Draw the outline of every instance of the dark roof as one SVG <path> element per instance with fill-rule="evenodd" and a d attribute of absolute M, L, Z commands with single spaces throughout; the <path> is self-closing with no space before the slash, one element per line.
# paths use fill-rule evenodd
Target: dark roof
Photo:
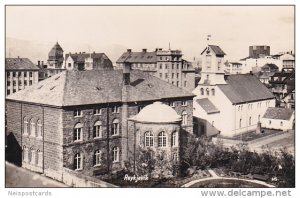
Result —
<path fill-rule="evenodd" d="M 128 62 L 131 63 L 156 63 L 157 59 L 157 57 L 156 52 L 126 52 L 121 55 L 121 57 L 115 62 L 120 63 Z"/>
<path fill-rule="evenodd" d="M 65 55 L 65 57 L 66 61 L 68 57 L 71 56 L 75 63 L 76 62 L 84 62 L 85 60 L 85 58 L 91 57 L 93 59 L 108 59 L 108 57 L 103 53 L 70 53 Z"/>
<path fill-rule="evenodd" d="M 53 47 L 48 54 L 48 56 L 53 56 L 51 57 L 56 56 L 60 56 L 63 54 L 61 53 L 57 53 L 59 52 L 63 52 L 63 50 L 61 46 L 60 46 L 58 42 L 53 46 Z"/>
<path fill-rule="evenodd" d="M 231 64 L 235 64 L 242 65 L 242 63 L 236 62 L 228 62 Z"/>
<path fill-rule="evenodd" d="M 218 113 L 220 112 L 208 98 L 205 98 L 201 99 L 197 99 L 196 102 L 208 113 L 206 114 Z"/>
<path fill-rule="evenodd" d="M 38 67 L 34 64 L 27 58 L 6 58 L 5 61 L 5 69 L 8 70 L 39 70 L 39 67 Z"/>
<path fill-rule="evenodd" d="M 260 81 L 256 76 L 248 74 L 237 74 L 235 75 L 229 75 L 226 80 L 227 84 L 223 85 L 218 85 L 218 86 L 227 97 L 233 104 L 243 103 L 261 100 L 271 99 L 275 97 L 274 96 L 272 92 L 262 83 Z"/>
<path fill-rule="evenodd" d="M 248 59 L 252 57 L 248 56 L 239 60 L 242 61 L 243 61 Z"/>
<path fill-rule="evenodd" d="M 269 64 L 264 64 L 266 65 L 262 66 L 262 69 L 265 68 L 269 67 L 271 70 L 277 70 L 280 68 L 276 65 L 271 63 L 272 64 L 267 63 Z"/>
<path fill-rule="evenodd" d="M 224 51 L 218 46 L 216 45 L 208 45 L 217 56 L 222 56 L 226 55 Z M 201 55 L 206 51 L 208 47 L 207 47 L 202 51 Z"/>
<path fill-rule="evenodd" d="M 272 119 L 286 120 L 290 120 L 290 119 L 294 112 L 292 109 L 285 108 L 269 107 L 263 117 L 263 118 Z"/>
<path fill-rule="evenodd" d="M 64 71 L 27 88 L 8 96 L 7 99 L 57 106 L 71 106 L 91 104 L 111 103 L 116 102 L 122 102 L 123 80 L 123 74 L 122 70 L 101 70 L 77 71 L 71 70 L 73 71 Z M 143 101 L 150 101 L 170 98 L 191 97 L 195 96 L 192 93 L 177 87 L 158 78 L 138 70 L 132 70 L 130 77 L 131 81 L 130 86 L 127 86 L 128 96 L 128 102 Z"/>

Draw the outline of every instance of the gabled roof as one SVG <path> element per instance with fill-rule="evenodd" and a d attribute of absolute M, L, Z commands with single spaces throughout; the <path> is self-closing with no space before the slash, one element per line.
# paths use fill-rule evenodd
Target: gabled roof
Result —
<path fill-rule="evenodd" d="M 218 107 L 215 107 L 213 103 L 207 98 L 202 98 L 204 99 L 197 99 L 196 102 L 205 110 L 207 114 L 218 113 L 221 111 L 216 108 Z"/>
<path fill-rule="evenodd" d="M 208 45 L 212 51 L 217 55 L 215 56 L 222 56 L 227 55 L 225 53 L 219 46 L 215 45 Z M 206 51 L 208 47 L 207 47 L 202 51 L 201 55 Z"/>
<path fill-rule="evenodd" d="M 128 62 L 131 63 L 156 63 L 157 59 L 157 57 L 156 52 L 126 52 L 121 55 L 121 57 L 115 62 L 120 63 Z"/>
<path fill-rule="evenodd" d="M 262 83 L 261 83 L 257 77 L 249 74 L 238 74 L 234 75 L 231 75 L 227 77 L 226 82 L 228 84 L 222 85 L 217 85 L 232 103 L 234 104 L 250 102 L 261 100 L 273 99 L 274 97 L 273 93 Z"/>
<path fill-rule="evenodd" d="M 262 69 L 265 68 L 269 67 L 271 70 L 277 70 L 280 68 L 276 65 L 271 63 L 269 63 L 265 64 L 263 67 L 262 65 Z"/>
<path fill-rule="evenodd" d="M 84 62 L 86 58 L 91 57 L 93 59 L 108 59 L 108 57 L 103 53 L 68 53 L 70 54 L 66 54 L 65 59 L 67 60 L 68 57 L 71 56 L 74 62 Z"/>
<path fill-rule="evenodd" d="M 6 58 L 5 61 L 5 70 L 39 70 L 39 67 L 38 67 L 34 64 L 27 58 Z"/>
<path fill-rule="evenodd" d="M 272 119 L 286 120 L 290 120 L 290 119 L 294 112 L 292 109 L 284 108 L 273 107 L 269 107 L 263 117 L 263 118 Z"/>
<path fill-rule="evenodd" d="M 123 74 L 122 70 L 101 70 L 79 71 L 75 71 L 64 71 L 29 87 L 25 89 L 8 96 L 7 99 L 56 106 L 70 106 L 107 103 L 122 102 L 123 78 Z M 177 87 L 158 78 L 138 70 L 131 70 L 130 77 L 131 81 L 130 86 L 127 86 L 128 98 L 128 102 L 144 101 L 159 100 L 167 98 L 190 97 L 194 96 L 192 93 Z"/>

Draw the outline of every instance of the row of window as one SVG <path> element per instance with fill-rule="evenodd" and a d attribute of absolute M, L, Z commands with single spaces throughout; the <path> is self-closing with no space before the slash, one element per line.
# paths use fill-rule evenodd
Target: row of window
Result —
<path fill-rule="evenodd" d="M 76 141 L 82 141 L 83 139 L 83 124 L 79 123 L 77 123 L 74 127 L 73 136 L 73 140 Z M 100 138 L 104 137 L 102 135 L 103 131 L 102 122 L 100 121 L 96 121 L 93 126 L 93 138 Z M 120 130 L 120 126 L 119 121 L 118 119 L 114 119 L 111 126 L 111 132 L 112 136 L 120 135 L 119 134 Z"/>
<path fill-rule="evenodd" d="M 23 73 L 24 78 L 25 77 L 27 77 L 27 72 L 12 72 L 12 76 L 14 77 L 19 76 L 17 77 L 21 77 Z M 11 75 L 11 72 L 7 72 L 7 77 L 8 79 Z M 32 77 L 33 76 L 33 72 L 29 72 L 29 77 Z"/>
<path fill-rule="evenodd" d="M 100 108 L 94 108 L 93 110 L 93 114 L 96 115 L 102 115 L 102 109 Z M 74 109 L 74 117 L 81 117 L 82 115 L 82 111 L 80 109 L 76 109 L 75 111 Z M 120 113 L 120 107 L 116 106 L 115 105 L 112 109 L 112 113 Z"/>
<path fill-rule="evenodd" d="M 239 105 L 238 107 L 238 111 L 242 111 L 243 109 L 243 105 Z M 253 108 L 253 104 L 249 104 L 247 105 L 248 109 L 248 110 Z M 262 102 L 258 102 L 257 104 L 257 108 L 261 108 Z M 269 107 L 270 105 L 270 101 L 266 101 L 266 107 Z"/>
<path fill-rule="evenodd" d="M 250 115 L 248 122 L 248 126 L 251 126 L 252 124 L 252 118 Z M 239 122 L 239 128 L 242 128 L 242 117 Z M 260 115 L 258 115 L 258 123 L 260 120 Z"/>
<path fill-rule="evenodd" d="M 43 135 L 42 127 L 42 123 L 40 119 L 39 119 L 36 121 L 34 121 L 33 117 L 29 122 L 27 117 L 24 117 L 23 122 L 23 135 L 30 135 L 32 137 L 40 137 L 40 139 Z"/>
<path fill-rule="evenodd" d="M 210 90 L 213 97 L 215 94 L 215 90 L 213 87 L 212 89 L 206 88 L 206 95 L 209 96 L 210 94 Z M 200 88 L 200 93 L 201 95 L 205 95 L 204 90 L 204 88 Z"/>
<path fill-rule="evenodd" d="M 176 74 L 176 77 L 177 79 L 180 78 L 180 74 L 179 73 L 173 73 L 172 72 L 171 77 L 173 80 L 175 78 L 175 74 Z M 169 77 L 169 73 L 165 73 L 165 78 L 168 79 Z M 160 78 L 163 78 L 163 73 L 159 73 Z M 183 77 L 186 78 L 187 74 L 185 73 L 183 73 Z"/>
<path fill-rule="evenodd" d="M 43 158 L 43 154 L 42 151 L 38 150 L 34 150 L 33 148 L 28 149 L 26 146 L 23 146 L 23 161 L 34 165 L 39 165 L 37 166 L 42 167 Z"/>
<path fill-rule="evenodd" d="M 19 87 L 22 86 L 22 81 L 20 80 L 19 79 L 18 84 Z M 7 82 L 7 86 L 10 86 L 11 85 L 11 81 L 8 80 Z M 13 80 L 13 86 L 16 86 L 17 84 L 16 80 Z M 27 87 L 27 82 L 25 79 L 23 82 L 25 87 L 26 85 Z M 33 85 L 32 84 L 32 80 L 29 80 L 29 86 Z"/>
<path fill-rule="evenodd" d="M 74 169 L 77 170 L 82 170 L 83 168 L 83 157 L 84 157 L 82 153 L 76 153 L 74 157 Z M 94 152 L 93 159 L 93 165 L 96 166 L 100 166 L 102 163 L 102 154 L 101 150 L 97 150 Z M 120 152 L 119 147 L 113 147 L 112 152 L 112 160 L 114 163 L 119 162 L 119 158 Z"/>
<path fill-rule="evenodd" d="M 144 138 L 145 136 L 144 143 L 145 147 L 153 147 L 154 145 L 154 136 L 152 132 L 147 131 L 146 133 L 145 131 Z M 165 131 L 163 131 L 159 133 L 157 139 L 157 143 L 158 147 L 166 147 L 167 145 L 167 135 Z M 171 141 L 171 146 L 174 147 L 178 146 L 178 133 L 173 131 Z"/>

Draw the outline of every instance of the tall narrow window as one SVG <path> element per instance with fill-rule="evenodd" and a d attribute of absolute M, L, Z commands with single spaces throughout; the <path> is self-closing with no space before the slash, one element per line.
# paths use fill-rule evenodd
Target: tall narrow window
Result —
<path fill-rule="evenodd" d="M 118 147 L 114 147 L 113 150 L 113 162 L 118 162 L 119 160 L 119 148 Z"/>
<path fill-rule="evenodd" d="M 167 139 L 166 134 L 164 131 L 163 131 L 159 133 L 158 136 L 158 147 L 166 147 L 167 142 L 166 144 Z"/>
<path fill-rule="evenodd" d="M 24 118 L 23 134 L 25 135 L 28 135 L 28 119 L 25 117 Z"/>
<path fill-rule="evenodd" d="M 204 89 L 202 88 L 200 89 L 201 95 L 204 95 Z"/>
<path fill-rule="evenodd" d="M 29 160 L 29 159 L 28 156 L 29 158 L 28 153 L 28 148 L 25 146 L 23 146 L 23 160 L 24 162 L 28 162 Z"/>
<path fill-rule="evenodd" d="M 207 96 L 209 96 L 209 88 L 207 88 L 206 91 Z"/>
<path fill-rule="evenodd" d="M 42 151 L 38 150 L 37 151 L 37 163 L 39 167 L 42 167 L 43 161 L 43 155 Z"/>
<path fill-rule="evenodd" d="M 36 164 L 36 152 L 32 147 L 31 149 L 31 162 L 30 160 L 31 164 Z"/>
<path fill-rule="evenodd" d="M 178 146 L 178 131 L 177 133 L 176 131 L 172 133 L 172 139 L 171 143 L 172 147 L 174 147 Z"/>
<path fill-rule="evenodd" d="M 101 165 L 101 160 L 102 154 L 100 150 L 96 150 L 94 154 L 94 160 L 95 158 L 94 165 L 97 166 Z"/>
<path fill-rule="evenodd" d="M 188 116 L 186 111 L 183 111 L 182 114 L 182 123 L 183 125 L 187 125 L 187 116 Z"/>
<path fill-rule="evenodd" d="M 152 133 L 148 131 L 149 132 L 145 132 L 145 147 L 153 147 L 154 139 L 154 137 Z"/>
<path fill-rule="evenodd" d="M 112 135 L 118 135 L 119 133 L 119 120 L 118 119 L 114 119 L 113 121 L 112 128 Z"/>
<path fill-rule="evenodd" d="M 101 121 L 97 121 L 97 123 L 96 121 L 93 127 L 93 137 L 96 138 L 101 138 L 102 136 L 102 122 Z"/>
<path fill-rule="evenodd" d="M 74 157 L 74 169 L 77 170 L 81 170 L 82 168 L 82 157 L 80 153 L 77 153 Z"/>
<path fill-rule="evenodd" d="M 239 124 L 239 128 L 243 127 L 242 126 L 242 119 L 240 119 Z"/>
<path fill-rule="evenodd" d="M 211 68 L 211 55 L 206 55 L 206 68 L 209 69 Z"/>
<path fill-rule="evenodd" d="M 81 123 L 77 123 L 74 128 L 74 141 L 81 141 L 82 139 L 82 129 L 83 125 Z"/>
<path fill-rule="evenodd" d="M 37 137 L 42 137 L 42 125 L 41 120 L 38 120 L 37 123 Z"/>
<path fill-rule="evenodd" d="M 215 90 L 214 87 L 211 91 L 213 96 L 215 95 Z"/>
<path fill-rule="evenodd" d="M 34 137 L 35 135 L 35 123 L 33 119 L 31 119 L 30 122 L 30 136 Z"/>
<path fill-rule="evenodd" d="M 250 116 L 249 118 L 249 125 L 250 127 L 252 123 L 250 122 L 252 121 Z"/>

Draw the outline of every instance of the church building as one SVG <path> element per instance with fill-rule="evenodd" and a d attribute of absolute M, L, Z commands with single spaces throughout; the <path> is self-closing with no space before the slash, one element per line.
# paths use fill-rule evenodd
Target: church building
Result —
<path fill-rule="evenodd" d="M 225 75 L 224 70 L 224 56 L 226 55 L 220 47 L 215 45 L 208 45 L 201 54 L 203 59 L 202 62 L 203 63 L 201 76 L 202 77 L 197 86 L 193 92 L 196 96 L 194 99 L 194 113 L 193 111 L 195 125 L 194 132 L 207 135 L 209 136 L 218 134 L 225 136 L 230 137 L 256 129 L 266 111 L 270 107 L 275 107 L 275 100 L 274 96 L 254 75 L 248 74 Z"/>

